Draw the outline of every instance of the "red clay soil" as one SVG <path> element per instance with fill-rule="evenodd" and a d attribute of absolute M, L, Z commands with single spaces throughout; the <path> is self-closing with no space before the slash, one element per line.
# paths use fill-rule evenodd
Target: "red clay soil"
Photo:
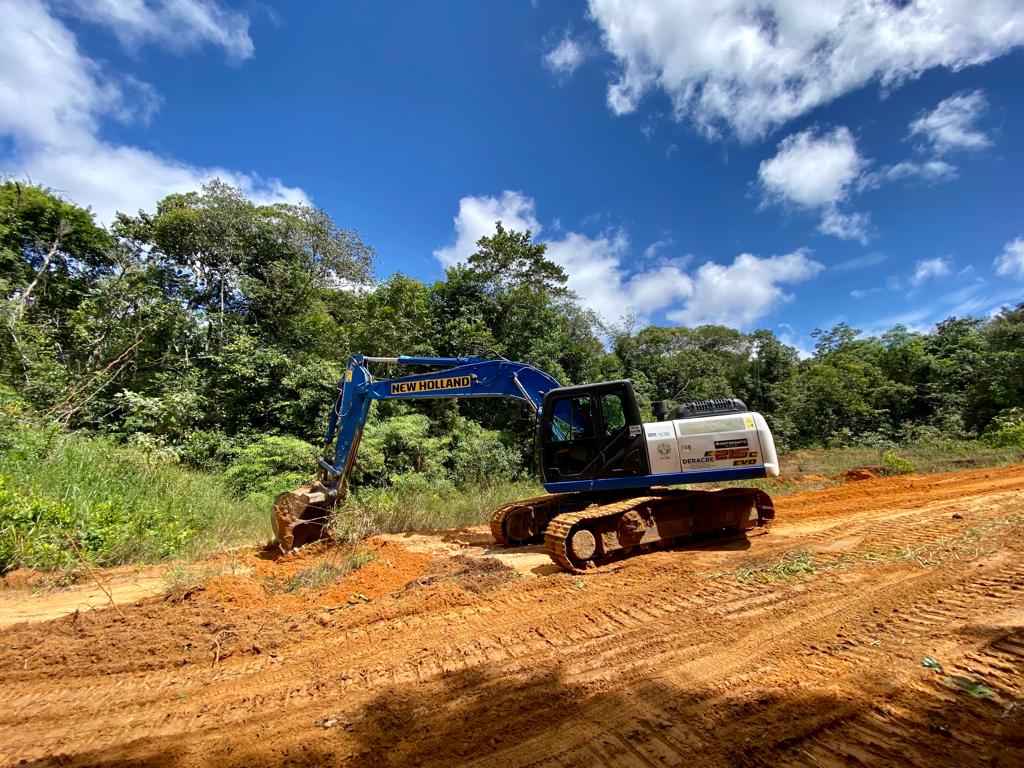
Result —
<path fill-rule="evenodd" d="M 149 602 L 0 631 L 0 681 L 6 694 L 0 714 L 0 765 L 222 765 L 781 766 L 1023 766 L 1024 753 L 1024 466 L 935 475 L 879 478 L 779 498 L 776 523 L 765 533 L 639 557 L 587 573 L 514 580 L 499 567 L 407 552 L 395 541 L 378 542 L 378 560 L 330 586 L 285 595 L 267 587 L 340 553 L 325 545 L 273 562 L 245 552 L 235 560 L 253 571 L 221 575 L 179 601 Z"/>

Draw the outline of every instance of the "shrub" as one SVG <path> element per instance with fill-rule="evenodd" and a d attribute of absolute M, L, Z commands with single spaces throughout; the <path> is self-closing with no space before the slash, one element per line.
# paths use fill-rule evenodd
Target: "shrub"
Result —
<path fill-rule="evenodd" d="M 279 493 L 309 481 L 314 473 L 318 452 L 314 446 L 298 438 L 279 436 L 264 436 L 240 451 L 225 473 L 225 479 L 234 490 L 243 495 Z"/>
<path fill-rule="evenodd" d="M 1024 408 L 1012 408 L 1003 411 L 995 418 L 983 438 L 984 442 L 994 447 L 1024 448 Z"/>
<path fill-rule="evenodd" d="M 901 456 L 894 450 L 888 450 L 883 455 L 882 463 L 886 471 L 893 474 L 901 474 L 914 472 L 916 468 L 914 464 L 905 458 Z"/>
<path fill-rule="evenodd" d="M 519 451 L 514 447 L 504 442 L 500 432 L 485 429 L 475 422 L 465 419 L 460 419 L 460 424 L 453 436 L 452 457 L 452 475 L 456 483 L 461 486 L 480 484 L 491 484 L 508 482 L 516 479 L 519 473 L 521 461 Z"/>
<path fill-rule="evenodd" d="M 223 432 L 215 430 L 194 430 L 180 443 L 175 448 L 184 463 L 207 470 L 222 470 L 236 458 L 245 445 L 244 439 L 236 437 L 231 437 Z"/>
<path fill-rule="evenodd" d="M 266 506 L 235 499 L 221 479 L 154 460 L 151 454 L 117 445 L 112 439 L 63 434 L 50 427 L 36 427 L 23 423 L 0 453 L 0 571 L 16 567 L 71 568 L 82 558 L 97 565 L 117 565 L 132 562 L 151 562 L 182 554 L 197 554 L 223 546 L 256 541 L 268 533 Z"/>

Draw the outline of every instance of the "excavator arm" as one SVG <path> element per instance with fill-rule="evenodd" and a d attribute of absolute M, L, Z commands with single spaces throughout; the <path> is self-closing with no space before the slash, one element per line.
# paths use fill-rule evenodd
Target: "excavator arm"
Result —
<path fill-rule="evenodd" d="M 279 495 L 275 501 L 271 522 L 279 543 L 286 550 L 321 537 L 332 508 L 345 497 L 348 483 L 371 403 L 376 400 L 482 397 L 499 397 L 520 400 L 527 404 L 539 420 L 545 393 L 561 385 L 550 375 L 525 363 L 475 357 L 368 357 L 358 353 L 349 360 L 340 383 L 324 436 L 325 454 L 333 447 L 333 459 L 319 458 L 318 481 Z M 375 379 L 367 366 L 372 363 L 388 363 L 403 366 L 429 367 L 434 370 L 391 379 Z"/>

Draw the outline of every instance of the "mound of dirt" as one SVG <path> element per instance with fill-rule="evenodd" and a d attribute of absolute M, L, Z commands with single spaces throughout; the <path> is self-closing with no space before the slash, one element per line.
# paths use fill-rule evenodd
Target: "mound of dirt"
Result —
<path fill-rule="evenodd" d="M 857 481 L 875 479 L 883 475 L 885 471 L 880 467 L 865 467 L 846 471 L 841 474 L 842 478 L 849 481 Z"/>
<path fill-rule="evenodd" d="M 376 554 L 376 559 L 353 572 L 315 596 L 315 603 L 322 605 L 342 604 L 356 595 L 372 599 L 392 594 L 408 583 L 422 577 L 429 571 L 432 559 L 429 555 L 409 551 L 396 542 L 370 538 L 366 543 Z"/>
<path fill-rule="evenodd" d="M 52 582 L 52 575 L 29 568 L 19 568 L 6 573 L 0 580 L 0 589 L 28 589 L 47 584 Z"/>
<path fill-rule="evenodd" d="M 432 570 L 429 576 L 407 583 L 402 592 L 433 584 L 452 583 L 469 592 L 476 594 L 482 594 L 506 585 L 519 576 L 515 569 L 492 557 L 468 557 L 464 555 L 455 555 L 441 562 L 438 567 Z"/>

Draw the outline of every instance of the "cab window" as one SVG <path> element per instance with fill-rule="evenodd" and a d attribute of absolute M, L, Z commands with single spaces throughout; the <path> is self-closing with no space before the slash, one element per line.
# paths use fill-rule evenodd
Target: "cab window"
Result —
<path fill-rule="evenodd" d="M 605 436 L 609 438 L 613 437 L 626 426 L 626 420 L 623 401 L 621 395 L 617 393 L 607 393 L 601 396 L 601 402 L 604 424 Z"/>
<path fill-rule="evenodd" d="M 550 440 L 554 442 L 572 441 L 587 438 L 593 438 L 595 434 L 593 399 L 589 396 L 560 399 L 554 405 L 551 422 Z"/>

